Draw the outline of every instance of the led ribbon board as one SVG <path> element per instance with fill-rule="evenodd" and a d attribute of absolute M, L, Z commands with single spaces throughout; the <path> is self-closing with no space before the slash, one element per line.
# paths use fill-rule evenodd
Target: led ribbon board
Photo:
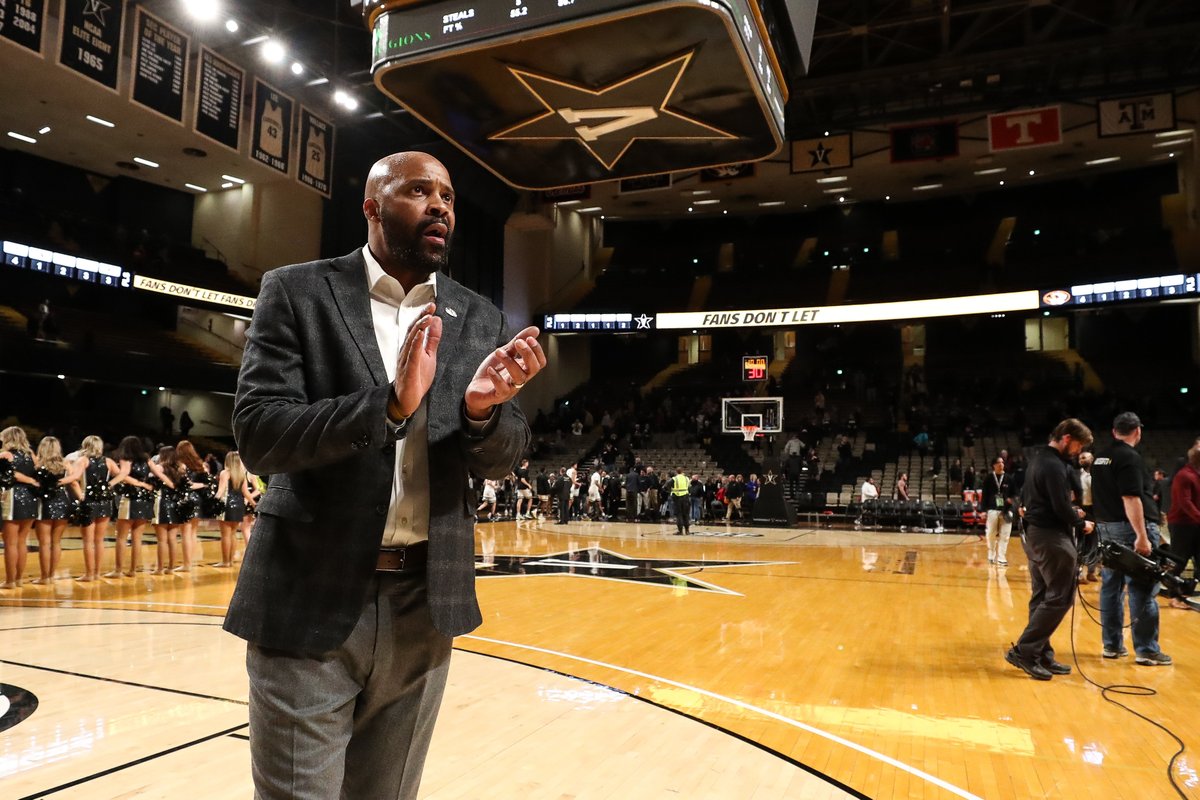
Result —
<path fill-rule="evenodd" d="M 759 160 L 774 155 L 783 144 L 785 89 L 774 66 L 776 60 L 757 9 L 747 0 L 515 0 L 511 2 L 450 0 L 428 4 L 372 3 L 365 10 L 372 23 L 372 73 L 379 89 L 509 184 L 520 188 L 541 189 Z"/>

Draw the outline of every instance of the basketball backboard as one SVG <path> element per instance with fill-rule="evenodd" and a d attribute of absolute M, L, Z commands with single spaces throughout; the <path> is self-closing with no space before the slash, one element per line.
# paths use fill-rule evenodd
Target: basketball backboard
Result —
<path fill-rule="evenodd" d="M 745 398 L 722 398 L 722 432 L 742 434 L 744 424 L 758 424 L 760 434 L 782 433 L 783 419 L 783 399 L 779 397 L 749 397 Z"/>

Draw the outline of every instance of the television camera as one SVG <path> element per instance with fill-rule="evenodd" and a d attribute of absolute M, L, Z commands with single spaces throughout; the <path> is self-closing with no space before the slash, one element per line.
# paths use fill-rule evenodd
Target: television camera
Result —
<path fill-rule="evenodd" d="M 1164 593 L 1171 597 L 1178 598 L 1200 610 L 1200 605 L 1189 597 L 1195 592 L 1198 581 L 1194 578 L 1185 578 L 1181 575 L 1188 559 L 1162 547 L 1154 548 L 1149 557 L 1143 556 L 1132 549 L 1116 542 L 1106 541 L 1099 544 L 1102 565 L 1126 575 L 1137 581 L 1150 585 L 1156 582 L 1162 585 Z"/>

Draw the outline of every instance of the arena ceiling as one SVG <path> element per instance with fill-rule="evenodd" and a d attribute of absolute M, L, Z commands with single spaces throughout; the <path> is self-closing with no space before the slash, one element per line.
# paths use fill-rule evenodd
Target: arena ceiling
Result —
<path fill-rule="evenodd" d="M 1181 0 L 820 0 L 808 74 L 791 76 L 787 135 L 799 139 L 853 131 L 855 159 L 850 169 L 792 175 L 788 151 L 756 166 L 752 177 L 702 182 L 700 174 L 676 174 L 669 189 L 621 195 L 615 183 L 596 184 L 583 207 L 600 207 L 596 213 L 630 218 L 698 214 L 757 214 L 884 198 L 898 201 L 976 192 L 1006 184 L 1057 179 L 1098 170 L 1127 169 L 1184 155 L 1195 136 L 1098 138 L 1094 134 L 1094 98 L 1154 90 L 1186 93 L 1200 84 L 1200 2 Z M 117 164 L 138 155 L 162 166 L 137 170 L 136 177 L 180 189 L 186 182 L 217 189 L 227 173 L 253 182 L 279 179 L 247 158 L 201 145 L 209 158 L 180 157 L 185 148 L 199 146 L 193 133 L 96 88 L 52 62 L 0 47 L 0 124 L 8 131 L 50 126 L 55 132 L 30 145 L 7 138 L 3 144 L 108 175 L 123 174 Z M 156 0 L 141 5 L 183 28 L 229 58 L 264 73 L 247 41 L 246 30 L 269 31 L 288 43 L 290 55 L 306 63 L 305 76 L 275 75 L 272 81 L 304 103 L 335 118 L 336 123 L 397 149 L 427 145 L 436 139 L 431 132 L 375 89 L 369 71 L 369 37 L 357 8 L 347 0 L 287 0 L 227 3 L 226 11 L 250 23 L 239 35 L 201 29 L 184 15 L 177 0 Z M 1062 106 L 1064 136 L 1062 145 L 992 155 L 986 140 L 987 112 L 1053 103 Z M 887 151 L 889 126 L 949 118 L 960 120 L 960 155 L 936 161 L 892 164 Z M 344 87 L 361 101 L 355 113 L 335 108 L 330 100 L 333 85 Z M 84 113 L 122 116 L 123 124 L 109 131 L 79 121 Z M 1180 116 L 1177 129 L 1191 130 L 1193 121 Z M 846 180 L 819 184 L 818 179 L 846 176 Z M 781 9 L 789 0 L 767 0 Z M 323 75 L 329 84 L 310 85 Z"/>

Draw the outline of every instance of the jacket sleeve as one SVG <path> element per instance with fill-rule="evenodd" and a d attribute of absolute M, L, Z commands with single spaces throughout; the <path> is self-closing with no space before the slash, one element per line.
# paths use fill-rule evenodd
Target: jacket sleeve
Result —
<path fill-rule="evenodd" d="M 528 449 L 531 439 L 531 433 L 524 415 L 515 402 L 511 400 L 499 405 L 495 415 L 480 434 L 472 434 L 466 428 L 465 405 L 462 410 L 467 461 L 470 472 L 485 478 L 501 479 L 512 470 L 520 456 Z M 494 346 L 498 348 L 506 344 L 512 337 L 501 313 Z"/>
<path fill-rule="evenodd" d="M 284 282 L 275 271 L 265 274 L 249 331 L 239 376 L 233 416 L 234 432 L 241 457 L 252 474 L 271 474 L 305 470 L 344 460 L 365 448 L 382 446 L 387 438 L 386 411 L 390 385 L 372 386 L 342 396 L 311 401 L 307 395 L 305 359 L 317 356 L 304 353 L 296 312 Z"/>

